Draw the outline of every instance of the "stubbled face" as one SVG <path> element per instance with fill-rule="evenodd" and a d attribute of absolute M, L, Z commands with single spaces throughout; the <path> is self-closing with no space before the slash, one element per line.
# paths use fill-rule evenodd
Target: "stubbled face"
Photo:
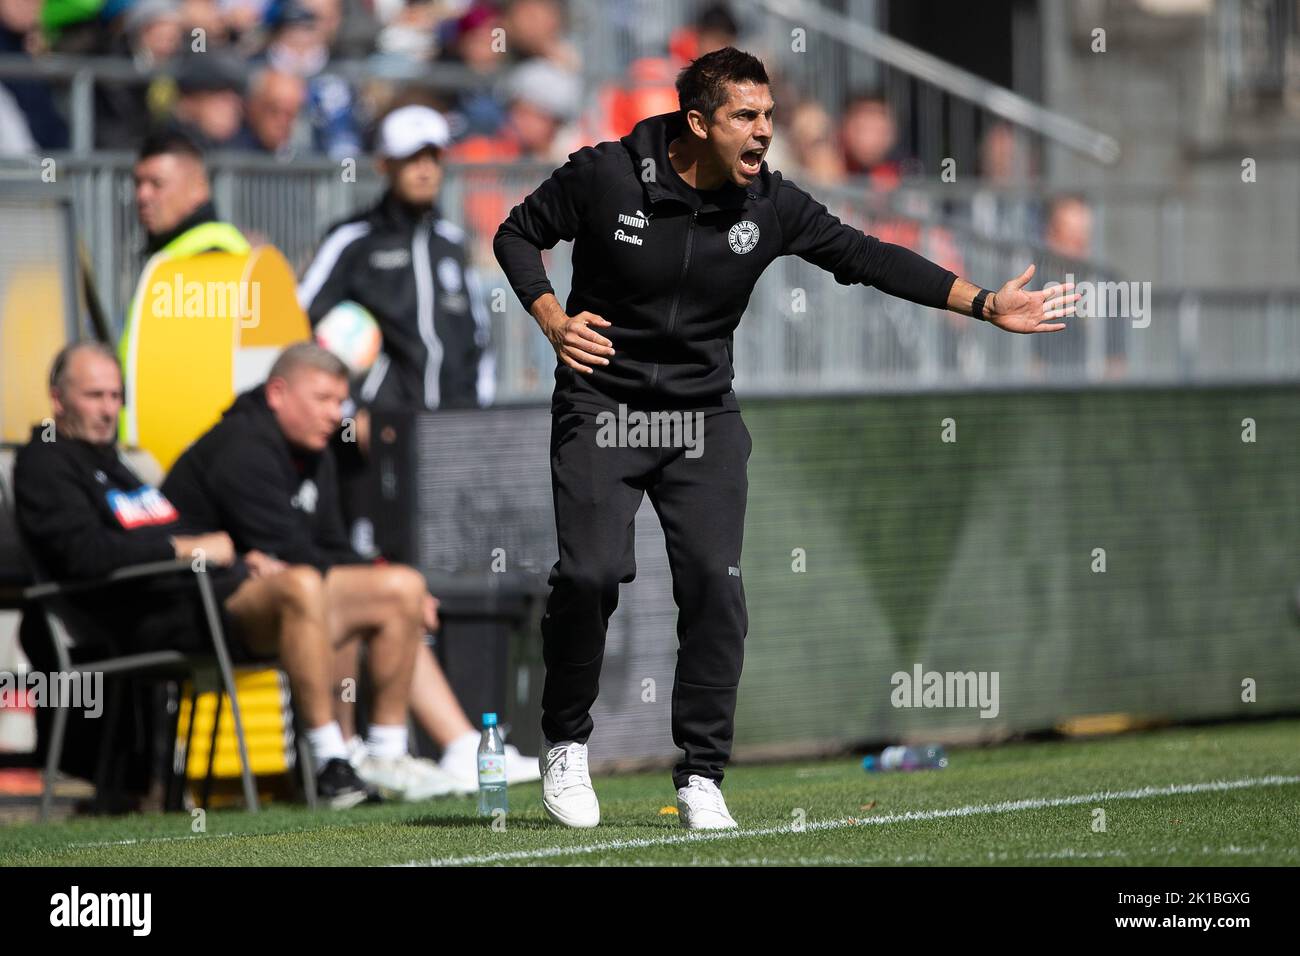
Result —
<path fill-rule="evenodd" d="M 51 389 L 51 400 L 55 415 L 56 430 L 59 435 L 81 439 L 96 445 L 112 444 L 116 439 L 119 414 L 123 404 L 123 389 L 121 377 L 117 364 L 107 357 L 91 351 L 76 351 L 69 358 L 62 387 Z"/>
<path fill-rule="evenodd" d="M 290 444 L 309 451 L 323 451 L 341 423 L 343 402 L 348 398 L 348 382 L 346 377 L 335 376 L 323 370 L 307 367 L 292 370 L 287 377 L 269 379 L 266 389 L 267 402 L 275 416 L 281 430 Z"/>
<path fill-rule="evenodd" d="M 715 169 L 721 171 L 725 180 L 743 187 L 749 185 L 759 174 L 762 162 L 770 146 L 773 133 L 772 117 L 775 104 L 771 96 L 769 85 L 747 82 L 729 84 L 730 96 L 727 102 L 717 110 L 707 128 L 707 149 Z"/>
<path fill-rule="evenodd" d="M 158 235 L 173 229 L 209 197 L 208 182 L 200 164 L 191 157 L 171 154 L 160 154 L 139 161 L 134 168 L 135 194 L 138 216 L 141 224 L 150 235 Z"/>
<path fill-rule="evenodd" d="M 405 159 L 391 159 L 386 161 L 386 172 L 392 183 L 394 191 L 398 198 L 407 203 L 418 206 L 432 204 L 437 197 L 442 179 L 442 169 L 438 151 L 431 147 L 427 147 Z"/>

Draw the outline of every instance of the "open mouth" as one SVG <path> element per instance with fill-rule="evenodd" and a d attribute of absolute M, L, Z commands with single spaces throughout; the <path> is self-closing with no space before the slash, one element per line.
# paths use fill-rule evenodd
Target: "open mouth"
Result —
<path fill-rule="evenodd" d="M 742 153 L 740 157 L 740 163 L 742 171 L 746 174 L 752 176 L 758 174 L 764 154 L 764 149 L 750 149 Z"/>

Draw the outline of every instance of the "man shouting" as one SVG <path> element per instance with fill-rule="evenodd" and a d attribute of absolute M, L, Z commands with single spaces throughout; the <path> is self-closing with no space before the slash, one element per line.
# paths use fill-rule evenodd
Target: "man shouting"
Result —
<path fill-rule="evenodd" d="M 633 519 L 647 493 L 663 526 L 678 610 L 679 653 L 672 700 L 672 735 L 684 755 L 673 769 L 681 824 L 691 830 L 735 827 L 719 787 L 732 749 L 734 716 L 747 624 L 740 564 L 751 440 L 732 389 L 732 338 L 757 280 L 775 257 L 794 254 L 830 272 L 840 284 L 864 284 L 917 303 L 974 316 L 1007 331 L 1024 333 L 1061 331 L 1077 297 L 1066 288 L 1027 292 L 1033 266 L 995 292 L 970 283 L 905 248 L 880 241 L 843 223 L 804 191 L 763 163 L 772 138 L 774 104 L 762 62 L 728 46 L 694 60 L 677 78 L 679 111 L 644 119 L 624 138 L 581 149 L 509 213 L 495 236 L 494 251 L 514 291 L 554 346 L 558 359 L 552 409 L 551 467 L 559 552 L 542 626 L 547 673 L 542 704 L 544 806 L 554 820 L 578 828 L 598 825 L 599 809 L 587 768 L 587 749 L 609 617 L 617 605 L 619 585 L 634 579 Z M 641 441 L 611 441 L 603 423 L 635 410 L 653 422 L 702 422 L 703 432 L 686 445 L 684 427 Z M 556 300 L 540 254 L 562 240 L 574 240 L 572 291 L 565 308 Z"/>

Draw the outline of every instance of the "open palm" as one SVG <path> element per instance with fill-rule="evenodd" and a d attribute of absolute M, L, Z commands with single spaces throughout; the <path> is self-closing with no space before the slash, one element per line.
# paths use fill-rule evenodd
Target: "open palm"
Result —
<path fill-rule="evenodd" d="M 1074 283 L 1052 284 L 1040 291 L 1029 291 L 1024 288 L 1032 277 L 1036 268 L 1032 263 L 1020 276 L 1005 283 L 995 294 L 992 315 L 987 321 L 1006 331 L 1020 333 L 1052 332 L 1067 329 L 1064 323 L 1051 323 L 1046 320 L 1074 316 L 1076 311 L 1075 304 L 1080 297 L 1079 293 L 1073 293 Z"/>

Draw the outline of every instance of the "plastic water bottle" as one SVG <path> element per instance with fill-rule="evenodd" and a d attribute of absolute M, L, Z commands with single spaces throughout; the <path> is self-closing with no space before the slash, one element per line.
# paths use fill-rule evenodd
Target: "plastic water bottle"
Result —
<path fill-rule="evenodd" d="M 508 811 L 507 784 L 504 742 L 499 730 L 496 713 L 483 713 L 482 718 L 483 732 L 478 750 L 479 816 L 492 816 L 496 810 Z"/>
<path fill-rule="evenodd" d="M 941 769 L 947 767 L 948 761 L 944 748 L 938 745 L 929 745 L 922 747 L 894 746 L 885 748 L 879 756 L 869 755 L 863 758 L 863 769 L 870 772 L 905 771 L 928 769 Z"/>

